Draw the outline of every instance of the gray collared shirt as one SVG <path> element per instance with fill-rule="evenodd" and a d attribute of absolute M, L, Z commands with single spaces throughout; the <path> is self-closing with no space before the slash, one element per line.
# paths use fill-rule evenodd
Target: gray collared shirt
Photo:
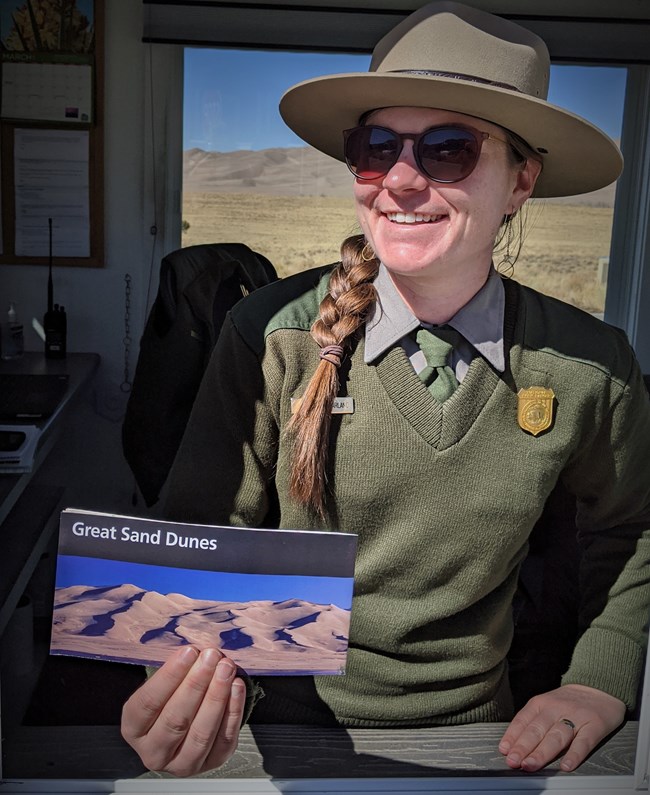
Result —
<path fill-rule="evenodd" d="M 503 333 L 505 291 L 501 279 L 495 270 L 491 268 L 488 278 L 482 288 L 447 323 L 463 336 L 465 342 L 453 351 L 451 364 L 455 371 L 458 382 L 462 381 L 472 360 L 477 353 L 484 357 L 497 371 L 503 372 L 505 368 Z M 370 363 L 395 344 L 401 344 L 418 374 L 426 365 L 424 355 L 410 333 L 421 326 L 433 328 L 431 324 L 421 323 L 406 305 L 397 290 L 386 268 L 381 264 L 375 284 L 379 299 L 366 325 L 365 362 Z"/>

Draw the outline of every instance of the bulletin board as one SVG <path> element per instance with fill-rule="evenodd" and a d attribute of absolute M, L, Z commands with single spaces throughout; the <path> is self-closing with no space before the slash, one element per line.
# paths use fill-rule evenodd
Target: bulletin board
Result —
<path fill-rule="evenodd" d="M 103 66 L 104 0 L 0 0 L 0 201 L 2 216 L 0 232 L 0 264 L 54 265 L 100 267 L 104 265 L 103 194 Z"/>

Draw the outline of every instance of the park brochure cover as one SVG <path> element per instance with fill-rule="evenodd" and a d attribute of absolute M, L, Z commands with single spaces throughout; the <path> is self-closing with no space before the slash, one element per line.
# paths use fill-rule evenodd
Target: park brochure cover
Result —
<path fill-rule="evenodd" d="M 198 648 L 218 647 L 250 675 L 342 674 L 345 670 L 352 599 L 356 535 L 334 532 L 250 529 L 181 523 L 69 509 L 61 512 L 50 653 L 149 665 L 161 665 L 176 647 L 191 644 Z"/>

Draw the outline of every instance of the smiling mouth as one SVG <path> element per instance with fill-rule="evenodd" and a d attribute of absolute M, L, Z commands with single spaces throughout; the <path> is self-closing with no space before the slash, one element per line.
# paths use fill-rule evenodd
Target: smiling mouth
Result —
<path fill-rule="evenodd" d="M 438 221 L 447 216 L 443 215 L 434 215 L 419 213 L 390 212 L 385 214 L 390 221 L 402 224 L 429 223 Z"/>

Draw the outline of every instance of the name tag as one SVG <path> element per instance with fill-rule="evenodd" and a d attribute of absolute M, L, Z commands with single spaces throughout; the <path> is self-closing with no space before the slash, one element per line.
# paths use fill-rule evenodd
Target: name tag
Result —
<path fill-rule="evenodd" d="M 351 397 L 338 397 L 334 399 L 331 412 L 333 414 L 350 414 L 354 413 L 354 399 Z M 296 412 L 300 405 L 302 398 L 291 398 L 291 410 L 292 414 Z"/>

